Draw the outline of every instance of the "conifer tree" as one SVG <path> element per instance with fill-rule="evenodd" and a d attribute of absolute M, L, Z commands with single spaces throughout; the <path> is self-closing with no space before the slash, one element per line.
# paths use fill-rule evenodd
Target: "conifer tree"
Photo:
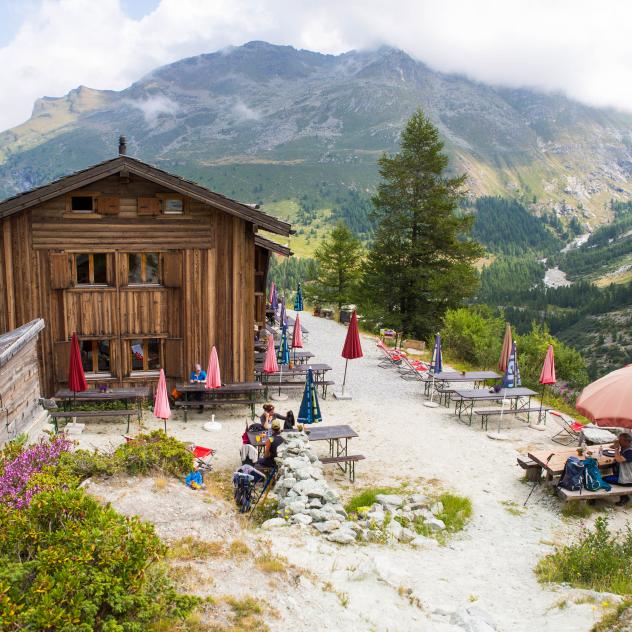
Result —
<path fill-rule="evenodd" d="M 354 302 L 360 277 L 363 254 L 363 247 L 360 241 L 351 231 L 343 220 L 339 220 L 329 235 L 319 246 L 314 254 L 318 264 L 318 275 L 316 280 L 305 288 L 307 297 L 325 303 L 335 304 L 340 309 L 345 303 Z"/>
<path fill-rule="evenodd" d="M 363 282 L 363 299 L 368 316 L 408 334 L 425 340 L 439 328 L 445 311 L 458 305 L 475 291 L 479 279 L 471 263 L 483 253 L 480 245 L 468 237 L 473 218 L 458 213 L 458 203 L 464 192 L 465 176 L 449 177 L 445 174 L 448 163 L 438 131 L 419 109 L 408 122 L 402 133 L 400 152 L 392 156 L 384 155 L 379 159 L 379 169 L 382 180 L 373 199 L 377 229 L 368 257 Z"/>

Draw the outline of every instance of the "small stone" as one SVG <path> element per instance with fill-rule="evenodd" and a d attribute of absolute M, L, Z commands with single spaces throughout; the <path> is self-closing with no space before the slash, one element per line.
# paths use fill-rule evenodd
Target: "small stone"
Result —
<path fill-rule="evenodd" d="M 406 543 L 411 542 L 416 538 L 416 533 L 410 529 L 403 527 L 399 536 L 398 541 Z"/>
<path fill-rule="evenodd" d="M 414 494 L 410 496 L 408 500 L 409 500 L 410 504 L 414 504 L 422 506 L 427 505 L 428 501 L 428 497 L 426 495 L 422 494 Z"/>
<path fill-rule="evenodd" d="M 354 534 L 348 530 L 340 529 L 331 533 L 326 536 L 327 540 L 338 543 L 343 544 L 349 544 L 356 541 L 356 539 Z"/>
<path fill-rule="evenodd" d="M 282 526 L 284 526 L 288 523 L 282 518 L 271 518 L 262 523 L 261 527 L 265 529 L 272 528 Z"/>
<path fill-rule="evenodd" d="M 436 516 L 444 512 L 444 507 L 441 501 L 436 501 L 430 508 L 431 513 Z"/>
<path fill-rule="evenodd" d="M 420 535 L 416 535 L 416 537 L 410 542 L 411 546 L 415 547 L 434 546 L 439 546 L 436 540 L 432 538 L 425 537 Z"/>
<path fill-rule="evenodd" d="M 430 530 L 435 531 L 442 531 L 446 528 L 444 523 L 442 520 L 432 517 L 434 518 L 427 518 L 424 523 Z"/>
<path fill-rule="evenodd" d="M 497 629 L 490 615 L 479 607 L 475 606 L 461 608 L 451 615 L 450 623 L 459 627 L 468 632 L 496 632 Z"/>
<path fill-rule="evenodd" d="M 376 497 L 376 501 L 381 505 L 386 508 L 397 508 L 403 504 L 403 499 L 401 496 L 393 494 L 378 494 Z"/>
<path fill-rule="evenodd" d="M 383 512 L 372 512 L 367 515 L 368 520 L 378 525 L 384 524 L 383 523 L 385 519 L 385 513 Z"/>
<path fill-rule="evenodd" d="M 320 509 L 308 509 L 307 514 L 311 516 L 314 522 L 326 521 L 327 516 L 326 512 L 325 512 Z"/>
<path fill-rule="evenodd" d="M 322 507 L 322 503 L 319 499 L 314 497 L 309 501 L 308 506 L 311 508 L 320 508 Z"/>
<path fill-rule="evenodd" d="M 397 521 L 391 521 L 386 528 L 387 534 L 391 535 L 394 539 L 399 540 L 401 536 L 402 532 L 402 527 Z"/>
<path fill-rule="evenodd" d="M 313 520 L 311 516 L 304 514 L 299 514 L 301 513 L 297 514 L 292 517 L 292 521 L 295 523 L 305 525 L 311 524 Z"/>
<path fill-rule="evenodd" d="M 329 520 L 329 521 L 313 523 L 311 524 L 321 533 L 329 533 L 335 531 L 339 529 L 341 523 L 336 520 Z"/>
<path fill-rule="evenodd" d="M 297 500 L 287 505 L 288 509 L 294 514 L 304 513 L 306 510 L 306 503 L 302 500 Z"/>

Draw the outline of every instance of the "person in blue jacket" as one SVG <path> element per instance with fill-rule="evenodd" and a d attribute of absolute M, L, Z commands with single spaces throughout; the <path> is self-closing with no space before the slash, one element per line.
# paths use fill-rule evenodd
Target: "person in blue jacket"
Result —
<path fill-rule="evenodd" d="M 199 363 L 196 363 L 193 370 L 190 375 L 190 384 L 204 384 L 207 376 L 205 371 L 204 371 Z M 196 401 L 201 402 L 202 398 L 203 392 L 192 392 L 192 398 Z M 200 405 L 198 410 L 199 414 L 203 412 L 203 406 L 200 402 Z"/>

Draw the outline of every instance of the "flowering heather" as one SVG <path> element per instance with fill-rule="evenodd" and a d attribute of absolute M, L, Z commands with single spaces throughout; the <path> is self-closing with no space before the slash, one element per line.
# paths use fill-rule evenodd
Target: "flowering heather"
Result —
<path fill-rule="evenodd" d="M 0 476 L 0 502 L 6 504 L 15 509 L 21 509 L 28 506 L 33 496 L 39 491 L 37 487 L 28 487 L 29 481 L 33 475 L 39 472 L 46 466 L 57 462 L 61 453 L 70 449 L 72 442 L 63 437 L 55 437 L 49 442 L 42 441 L 26 448 L 15 458 L 5 464 Z"/>

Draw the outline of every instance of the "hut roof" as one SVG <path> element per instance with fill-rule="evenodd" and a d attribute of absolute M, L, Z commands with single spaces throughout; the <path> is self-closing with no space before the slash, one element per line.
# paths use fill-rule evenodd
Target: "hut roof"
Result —
<path fill-rule="evenodd" d="M 292 225 L 264 212 L 252 205 L 245 204 L 219 194 L 201 185 L 165 171 L 132 157 L 120 154 L 118 157 L 105 161 L 63 177 L 50 183 L 19 194 L 0 202 L 0 219 L 19 212 L 58 196 L 68 193 L 109 176 L 122 172 L 134 174 L 174 191 L 215 207 L 232 215 L 237 216 L 275 234 L 289 236 Z"/>

